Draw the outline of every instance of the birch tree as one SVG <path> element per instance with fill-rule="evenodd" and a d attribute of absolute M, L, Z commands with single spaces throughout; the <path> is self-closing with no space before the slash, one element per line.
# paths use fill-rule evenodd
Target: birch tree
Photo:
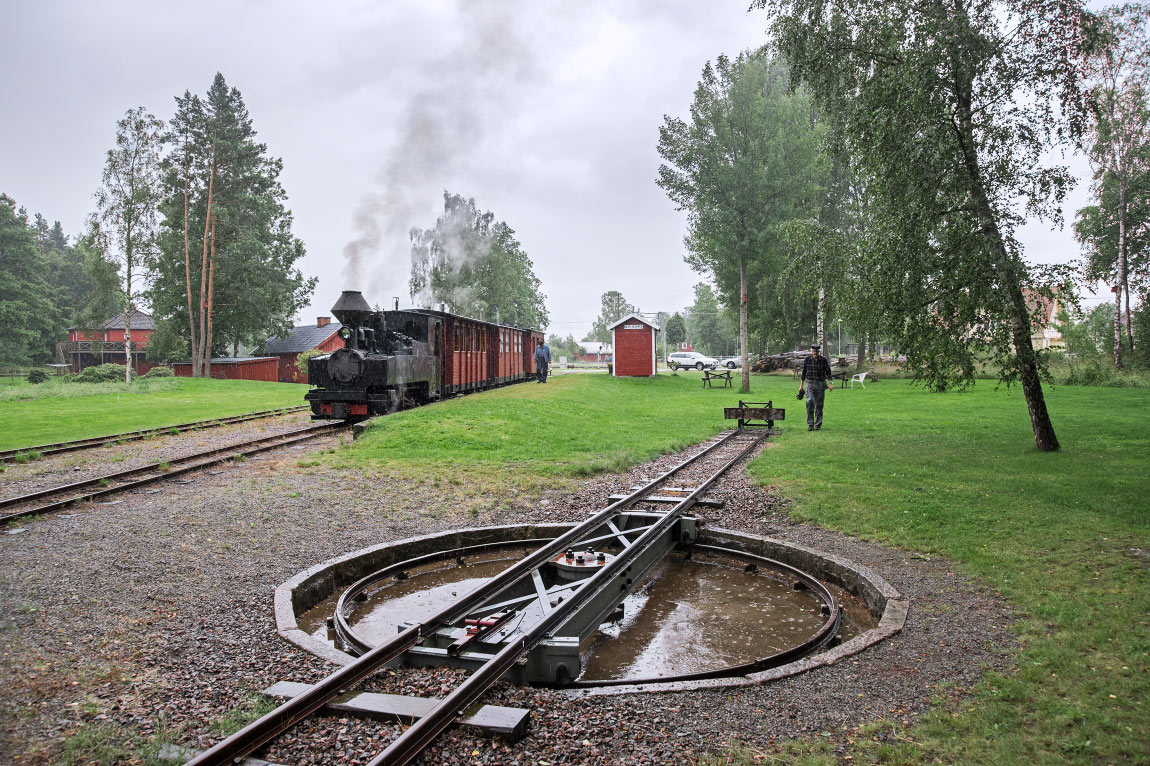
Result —
<path fill-rule="evenodd" d="M 156 242 L 157 230 L 157 204 L 160 198 L 161 180 L 160 166 L 164 124 L 140 106 L 129 111 L 117 123 L 116 146 L 107 153 L 102 178 L 102 185 L 95 195 L 96 209 L 90 219 L 93 235 L 103 252 L 117 261 L 121 267 L 122 302 L 125 318 L 124 332 L 126 381 L 130 382 L 132 371 L 131 315 L 134 307 L 135 281 L 139 269 L 152 252 Z"/>
<path fill-rule="evenodd" d="M 874 296 L 887 318 L 887 332 L 907 354 L 914 374 L 935 388 L 972 380 L 978 355 L 989 354 L 997 364 L 1001 381 L 1021 383 L 1037 447 L 1047 452 L 1059 447 L 1042 391 L 1040 361 L 1031 344 L 1031 311 L 1024 289 L 1038 285 L 1012 232 L 1029 216 L 1059 220 L 1059 205 L 1074 180 L 1066 168 L 1044 163 L 1047 150 L 1081 130 L 1081 60 L 1093 19 L 1076 0 L 953 0 L 947 3 L 920 3 L 909 0 L 756 0 L 755 7 L 770 8 L 775 47 L 792 64 L 795 77 L 809 87 L 836 136 L 870 180 L 878 227 L 884 234 L 872 252 L 878 290 Z"/>

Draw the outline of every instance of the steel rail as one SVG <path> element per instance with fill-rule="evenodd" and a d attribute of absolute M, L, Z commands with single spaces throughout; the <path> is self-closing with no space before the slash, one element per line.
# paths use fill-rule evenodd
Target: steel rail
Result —
<path fill-rule="evenodd" d="M 633 561 L 647 545 L 669 530 L 725 472 L 751 452 L 768 436 L 764 433 L 726 463 L 646 531 L 629 547 L 621 552 L 587 579 L 571 598 L 564 601 L 544 616 L 527 631 L 509 643 L 397 738 L 367 766 L 402 766 L 416 756 L 456 719 L 457 713 L 473 702 L 518 661 L 519 657 L 556 632 L 596 594 L 620 577 L 626 577 Z"/>
<path fill-rule="evenodd" d="M 302 693 L 188 761 L 186 766 L 221 766 L 246 755 L 290 728 L 320 708 L 343 690 L 349 688 L 399 656 L 441 626 L 466 616 L 475 606 L 499 595 L 546 561 L 555 553 L 564 550 L 570 542 L 595 529 L 622 509 L 629 507 L 668 477 L 699 460 L 737 435 L 738 431 L 733 432 L 664 473 L 627 497 L 614 503 L 463 596 L 424 622 L 412 626 L 366 652 L 355 661 L 337 670 Z"/>
<path fill-rule="evenodd" d="M 44 505 L 0 516 L 0 525 L 26 517 L 48 513 L 83 502 L 155 483 L 244 456 L 255 454 L 304 441 L 344 426 L 342 421 L 311 426 L 298 430 L 238 443 L 167 461 L 169 468 L 161 468 L 162 462 L 131 469 L 0 501 L 0 507 L 7 507 L 66 492 L 83 489 L 146 472 L 159 472 L 153 475 L 73 496 Z M 188 463 L 172 468 L 171 463 Z"/>
<path fill-rule="evenodd" d="M 173 429 L 181 432 L 189 430 L 215 427 L 302 411 L 309 408 L 305 405 L 301 406 L 262 411 L 154 428 L 49 444 L 4 450 L 0 450 L 0 462 L 10 461 L 22 454 L 36 453 L 42 456 L 73 451 L 126 441 L 134 441 L 169 432 Z"/>

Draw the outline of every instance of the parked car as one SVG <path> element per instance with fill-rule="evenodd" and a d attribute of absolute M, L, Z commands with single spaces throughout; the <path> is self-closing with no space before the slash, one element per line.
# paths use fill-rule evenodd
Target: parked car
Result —
<path fill-rule="evenodd" d="M 719 365 L 732 370 L 741 367 L 741 356 L 726 356 L 719 359 Z"/>
<path fill-rule="evenodd" d="M 718 365 L 718 360 L 704 355 L 697 352 L 675 352 L 668 355 L 667 362 L 669 367 L 672 371 L 682 368 L 693 368 L 698 370 L 709 369 L 715 369 Z"/>

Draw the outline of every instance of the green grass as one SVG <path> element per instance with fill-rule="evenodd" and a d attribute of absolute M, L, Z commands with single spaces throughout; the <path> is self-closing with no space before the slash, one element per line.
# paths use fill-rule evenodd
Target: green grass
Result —
<path fill-rule="evenodd" d="M 664 374 L 652 379 L 616 379 L 603 375 L 586 374 L 552 377 L 545 386 L 529 382 L 462 397 L 380 419 L 359 439 L 327 460 L 345 466 L 379 469 L 391 475 L 416 477 L 434 474 L 436 481 L 528 489 L 609 470 L 618 470 L 698 442 L 723 428 L 722 407 L 738 400 L 731 390 L 701 389 L 698 374 L 688 373 L 673 377 Z"/>
<path fill-rule="evenodd" d="M 755 376 L 749 401 L 771 400 L 787 409 L 786 431 L 749 468 L 758 482 L 781 485 L 800 519 L 930 556 L 945 556 L 1007 597 L 1019 613 L 1017 672 L 988 675 L 963 703 L 942 695 L 934 713 L 909 728 L 878 720 L 852 748 L 854 762 L 913 764 L 925 762 L 1004 764 L 1150 762 L 1147 616 L 1150 612 L 1150 394 L 1143 389 L 1047 386 L 1047 401 L 1063 450 L 1049 455 L 1036 451 L 1022 393 L 981 382 L 966 392 L 930 394 L 903 381 L 888 380 L 827 394 L 825 430 L 810 434 L 790 376 Z M 477 479 L 515 487 L 524 475 L 556 480 L 632 464 L 702 439 L 724 426 L 720 410 L 741 398 L 737 391 L 700 389 L 697 373 L 631 380 L 585 375 L 554 378 L 545 387 L 527 383 L 381 419 L 358 443 L 324 458 L 354 467 L 429 476 L 449 487 Z M 833 761 L 814 741 L 775 749 L 765 762 L 800 763 Z M 735 746 L 716 763 L 763 763 L 759 752 Z"/>
<path fill-rule="evenodd" d="M 988 763 L 1137 761 L 1150 758 L 1147 710 L 1147 632 L 1150 592 L 1145 549 L 1150 547 L 1150 395 L 1146 391 L 1077 387 L 1047 388 L 1047 401 L 1063 450 L 1051 455 L 1035 450 L 1022 394 L 980 385 L 963 394 L 929 394 L 900 382 L 884 381 L 863 391 L 830 393 L 825 431 L 781 438 L 750 469 L 760 482 L 779 484 L 797 503 L 797 517 L 861 537 L 951 559 L 1004 594 L 1024 614 L 1018 630 L 1023 647 L 1015 674 L 988 677 L 978 690 L 975 703 L 960 710 L 944 708 L 908 732 L 910 740 L 881 746 L 866 754 L 881 762 L 911 764 L 937 757 L 946 762 Z"/>
<path fill-rule="evenodd" d="M 135 382 L 129 390 L 123 383 L 93 384 L 110 387 L 107 391 L 78 396 L 50 396 L 30 400 L 10 399 L 0 400 L 0 449 L 9 449 L 165 426 L 198 420 L 302 404 L 306 386 L 291 384 L 203 379 L 177 378 Z M 62 386 L 58 390 L 67 394 L 72 386 Z"/>

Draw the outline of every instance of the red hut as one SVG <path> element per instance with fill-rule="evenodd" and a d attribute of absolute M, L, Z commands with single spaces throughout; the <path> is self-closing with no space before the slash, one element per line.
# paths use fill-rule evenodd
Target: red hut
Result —
<path fill-rule="evenodd" d="M 69 364 L 71 372 L 78 372 L 87 367 L 106 363 L 125 364 L 125 314 L 121 313 L 103 323 L 100 328 L 70 328 L 67 342 L 57 343 L 57 357 L 59 362 Z M 136 374 L 144 374 L 154 366 L 146 360 L 146 349 L 150 336 L 155 332 L 155 323 L 150 315 L 132 307 L 131 318 L 132 367 Z"/>
<path fill-rule="evenodd" d="M 298 356 L 302 353 L 314 350 L 329 353 L 343 347 L 345 342 L 337 335 L 342 326 L 339 322 L 332 322 L 330 317 L 319 316 L 315 325 L 296 326 L 286 336 L 269 338 L 263 345 L 261 350 L 263 354 L 279 358 L 278 379 L 282 382 L 308 383 L 307 374 L 300 371 L 297 365 Z"/>
<path fill-rule="evenodd" d="M 655 338 L 658 326 L 636 314 L 632 313 L 612 325 L 614 356 L 613 374 L 617 377 L 633 377 L 652 376 L 656 374 Z"/>

